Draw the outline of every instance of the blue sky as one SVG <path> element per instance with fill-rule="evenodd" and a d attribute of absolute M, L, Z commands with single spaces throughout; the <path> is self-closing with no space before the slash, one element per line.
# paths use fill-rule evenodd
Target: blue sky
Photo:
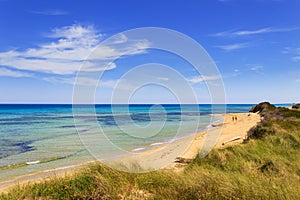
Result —
<path fill-rule="evenodd" d="M 225 89 L 227 103 L 256 103 L 262 101 L 270 101 L 274 103 L 300 102 L 300 94 L 300 22 L 300 1 L 270 0 L 240 0 L 166 1 L 80 1 L 52 0 L 46 1 L 30 0 L 26 1 L 0 0 L 0 103 L 72 103 L 73 82 L 81 63 L 101 42 L 115 34 L 131 29 L 143 27 L 161 27 L 175 30 L 187 35 L 201 44 L 215 62 L 221 74 Z M 169 66 L 183 75 L 197 94 L 198 103 L 210 103 L 209 93 L 205 85 L 205 81 L 210 81 L 214 77 L 200 77 L 187 62 L 166 52 L 152 50 L 144 51 L 137 51 L 141 47 L 147 47 L 147 41 L 132 41 L 127 46 L 117 45 L 102 49 L 100 56 L 104 65 L 106 59 L 112 54 L 116 56 L 125 51 L 131 51 L 130 55 L 114 62 L 112 66 L 106 70 L 102 79 L 103 83 L 102 88 L 97 90 L 96 103 L 107 103 L 116 83 L 124 74 L 137 65 L 151 62 L 162 63 Z M 139 90 L 133 97 L 130 102 L 141 103 L 174 103 L 174 95 L 164 88 L 156 86 L 149 86 Z M 159 79 L 166 80 L 172 78 L 165 74 Z"/>

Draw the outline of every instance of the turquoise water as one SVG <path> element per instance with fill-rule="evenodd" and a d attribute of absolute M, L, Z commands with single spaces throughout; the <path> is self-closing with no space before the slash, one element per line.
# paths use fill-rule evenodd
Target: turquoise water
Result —
<path fill-rule="evenodd" d="M 151 105 L 113 105 L 95 105 L 97 106 L 77 105 L 73 109 L 71 105 L 16 105 L 1 104 L 0 109 L 0 181 L 7 180 L 13 177 L 49 169 L 71 165 L 93 160 L 94 158 L 84 145 L 85 139 L 94 134 L 104 133 L 97 143 L 103 154 L 103 159 L 113 158 L 117 156 L 121 157 L 123 152 L 141 152 L 180 138 L 185 137 L 209 128 L 211 124 L 216 123 L 220 118 L 210 115 L 227 112 L 246 112 L 251 108 L 252 104 L 205 105 L 163 105 L 159 106 Z M 32 166 L 25 163 L 37 161 L 41 162 Z"/>

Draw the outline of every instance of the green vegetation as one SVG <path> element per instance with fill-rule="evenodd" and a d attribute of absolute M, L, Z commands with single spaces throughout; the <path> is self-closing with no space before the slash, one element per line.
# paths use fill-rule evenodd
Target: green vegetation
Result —
<path fill-rule="evenodd" d="M 300 199 L 300 111 L 296 111 L 283 108 L 273 108 L 269 110 L 264 110 L 264 118 L 258 126 L 249 131 L 249 139 L 243 144 L 221 149 L 216 149 L 210 152 L 208 156 L 202 159 L 198 158 L 194 159 L 192 163 L 188 164 L 184 172 L 180 173 L 166 170 L 162 170 L 144 174 L 130 174 L 114 170 L 99 164 L 93 164 L 73 175 L 63 178 L 55 178 L 38 183 L 16 187 L 7 194 L 0 196 L 0 199 Z"/>

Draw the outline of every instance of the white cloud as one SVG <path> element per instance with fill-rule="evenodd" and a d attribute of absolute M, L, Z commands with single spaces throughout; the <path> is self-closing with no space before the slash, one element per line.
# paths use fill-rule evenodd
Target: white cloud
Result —
<path fill-rule="evenodd" d="M 270 28 L 261 28 L 263 29 L 252 30 L 248 30 L 238 31 L 231 34 L 233 34 L 239 36 L 248 35 L 252 35 L 266 33 L 272 32 L 272 29 Z"/>
<path fill-rule="evenodd" d="M 254 71 L 261 70 L 263 67 L 259 65 L 254 66 L 250 67 L 250 70 Z"/>
<path fill-rule="evenodd" d="M 261 65 L 249 65 L 249 69 L 254 72 L 259 74 L 263 74 L 263 68 L 265 68 Z"/>
<path fill-rule="evenodd" d="M 230 51 L 240 49 L 245 48 L 249 46 L 248 43 L 238 43 L 234 44 L 226 45 L 215 46 L 221 49 L 226 51 Z"/>
<path fill-rule="evenodd" d="M 94 27 L 93 25 L 83 26 L 78 24 L 74 24 L 72 25 L 59 28 L 55 28 L 51 31 L 53 32 L 49 34 L 48 37 L 59 38 L 72 39 L 76 39 L 81 42 L 84 41 L 86 42 L 87 41 L 90 43 L 97 43 L 98 41 L 103 35 L 99 33 L 98 32 Z M 81 38 L 84 37 L 86 38 Z"/>
<path fill-rule="evenodd" d="M 73 85 L 75 80 L 75 78 L 58 77 L 44 77 L 43 80 L 46 81 L 56 84 L 57 83 L 61 83 Z"/>
<path fill-rule="evenodd" d="M 12 50 L 5 52 L 0 52 L 0 66 L 8 66 L 19 70 L 23 70 L 53 74 L 66 75 L 75 74 L 83 63 L 83 61 L 86 61 L 84 70 L 90 71 L 114 69 L 117 66 L 113 63 L 109 63 L 108 59 L 113 59 L 123 55 L 131 55 L 141 53 L 145 51 L 149 44 L 147 41 L 131 41 L 124 35 L 120 35 L 104 45 L 97 47 L 103 39 L 103 34 L 101 34 L 92 26 L 84 26 L 76 24 L 72 25 L 53 29 L 51 33 L 46 36 L 52 38 L 52 42 L 44 44 L 41 44 L 37 47 L 33 48 L 29 48 L 23 51 Z M 108 63 L 109 67 L 105 67 Z"/>
<path fill-rule="evenodd" d="M 33 76 L 32 74 L 24 72 L 9 70 L 11 69 L 1 68 L 0 69 L 0 76 L 13 77 L 29 77 Z"/>
<path fill-rule="evenodd" d="M 204 82 L 208 81 L 212 81 L 221 79 L 222 78 L 218 75 L 214 75 L 210 76 L 196 76 L 189 79 L 189 83 L 190 82 L 193 84 Z"/>
<path fill-rule="evenodd" d="M 103 60 L 117 58 L 123 55 L 130 55 L 139 54 L 145 52 L 145 49 L 149 46 L 149 42 L 145 41 L 126 41 L 126 43 L 122 44 L 119 43 L 120 39 L 119 41 L 118 39 L 116 44 L 114 40 L 110 46 L 101 46 L 101 48 L 98 48 L 94 49 L 92 53 L 87 59 L 92 60 Z"/>
<path fill-rule="evenodd" d="M 296 79 L 296 82 L 300 82 L 300 79 Z"/>
<path fill-rule="evenodd" d="M 212 36 L 223 37 L 243 36 L 255 35 L 260 34 L 270 33 L 283 32 L 287 32 L 300 30 L 300 27 L 281 28 L 279 28 L 265 27 L 265 28 L 256 29 L 254 30 L 250 30 L 230 31 L 226 31 L 213 34 L 212 35 Z"/>
<path fill-rule="evenodd" d="M 127 42 L 128 40 L 127 36 L 123 34 L 119 34 L 115 37 L 115 41 L 114 44 L 117 44 Z"/>

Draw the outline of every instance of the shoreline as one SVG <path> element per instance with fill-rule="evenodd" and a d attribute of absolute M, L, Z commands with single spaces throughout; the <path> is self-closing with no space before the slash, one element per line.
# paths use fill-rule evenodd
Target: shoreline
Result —
<path fill-rule="evenodd" d="M 233 145 L 242 143 L 246 136 L 247 136 L 247 132 L 261 120 L 259 114 L 253 113 L 229 113 L 225 114 L 220 114 L 224 117 L 224 121 L 222 125 L 217 125 L 210 130 L 210 131 L 220 129 L 221 133 L 216 144 L 215 144 L 214 148 L 222 148 Z M 183 156 L 183 157 L 193 159 L 197 153 L 200 149 L 201 145 L 199 144 L 203 143 L 202 138 L 205 138 L 204 137 L 206 133 L 198 133 L 188 151 L 187 150 Z M 233 138 L 238 137 L 236 136 L 240 136 L 240 139 L 227 143 L 223 145 L 224 142 L 228 141 Z M 232 116 L 237 116 L 237 120 L 236 121 L 232 121 Z"/>
<path fill-rule="evenodd" d="M 199 155 L 202 157 L 206 155 L 211 150 L 214 148 L 221 148 L 237 144 L 242 143 L 246 136 L 248 131 L 260 121 L 260 115 L 255 113 L 228 113 L 219 115 L 224 118 L 223 122 L 214 126 L 206 131 L 200 132 L 182 139 L 176 140 L 172 143 L 134 155 L 119 159 L 110 163 L 108 165 L 117 169 L 129 172 L 136 172 L 141 173 L 161 169 L 171 169 L 176 171 L 181 170 L 182 166 L 180 163 L 176 162 L 177 158 L 181 158 L 184 160 L 190 160 Z M 238 119 L 233 121 L 231 117 L 235 117 Z"/>
<path fill-rule="evenodd" d="M 138 161 L 141 167 L 153 166 L 155 170 L 164 168 L 173 170 L 180 171 L 184 168 L 184 164 L 178 163 L 175 162 L 175 157 L 180 157 L 187 160 L 195 158 L 203 147 L 205 140 L 209 139 L 208 135 L 215 135 L 220 133 L 218 138 L 213 148 L 221 148 L 241 143 L 246 136 L 248 130 L 260 121 L 260 115 L 253 113 L 228 113 L 219 115 L 225 119 L 221 124 L 213 124 L 212 127 L 205 131 L 197 133 L 186 138 L 182 138 L 166 145 L 159 145 L 154 148 L 147 151 L 137 152 L 131 156 L 114 161 L 107 165 L 112 166 L 122 164 L 130 169 L 132 163 Z M 62 167 L 44 171 L 40 171 L 35 173 L 18 177 L 8 181 L 0 182 L 0 193 L 6 192 L 13 187 L 17 185 L 23 185 L 36 182 L 55 177 L 62 177 L 73 174 L 79 169 L 87 165 L 96 162 L 94 161 L 88 161 L 90 162 L 81 163 L 69 166 Z M 223 145 L 223 143 L 238 136 L 241 138 Z M 232 122 L 232 116 L 237 116 L 237 120 Z M 154 160 L 156 164 L 152 164 Z"/>

